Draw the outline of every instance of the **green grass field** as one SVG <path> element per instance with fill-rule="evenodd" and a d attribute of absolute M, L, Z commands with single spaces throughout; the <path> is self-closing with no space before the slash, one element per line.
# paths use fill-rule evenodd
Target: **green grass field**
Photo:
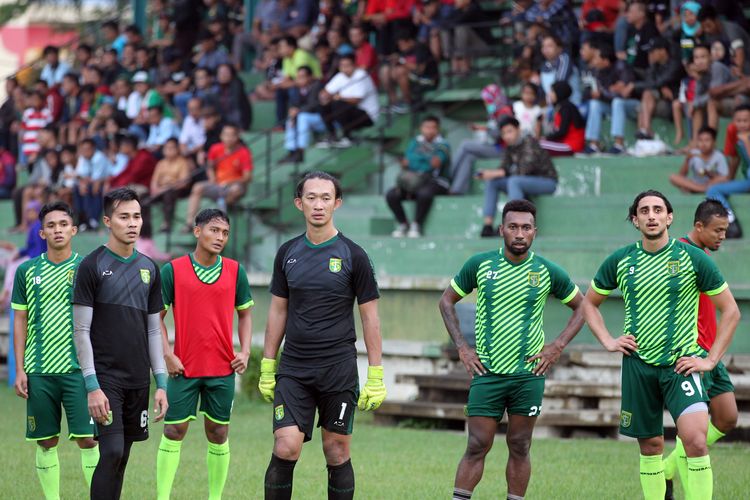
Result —
<path fill-rule="evenodd" d="M 465 447 L 465 437 L 462 433 L 373 426 L 371 417 L 358 414 L 353 445 L 353 463 L 356 471 L 357 499 L 435 499 L 450 497 L 455 467 Z M 640 498 L 637 448 L 634 442 L 619 442 L 611 440 L 574 440 L 538 439 L 532 446 L 533 471 L 527 499 L 579 499 L 590 498 L 627 499 Z M 232 460 L 224 499 L 250 499 L 263 498 L 263 478 L 272 447 L 271 406 L 238 397 L 233 413 L 230 436 Z M 25 405 L 10 389 L 2 388 L 0 392 L 0 407 L 4 409 L 0 425 L 0 435 L 4 436 L 0 454 L 0 499 L 38 499 L 41 495 L 34 469 L 34 445 L 24 441 Z M 747 498 L 750 448 L 747 444 L 716 445 L 712 452 L 716 499 Z M 205 441 L 198 421 L 185 441 L 172 499 L 206 499 Z M 147 499 L 155 497 L 155 462 L 157 446 L 162 425 L 151 425 L 152 436 L 147 442 L 135 444 L 128 467 L 123 492 L 123 499 Z M 326 499 L 326 472 L 318 432 L 313 441 L 307 444 L 295 472 L 294 499 Z M 80 456 L 74 444 L 66 442 L 58 446 L 61 464 L 61 494 L 63 499 L 87 499 L 80 467 Z M 498 440 L 488 459 L 483 480 L 475 492 L 475 499 L 505 498 L 504 468 L 506 453 L 502 435 Z"/>

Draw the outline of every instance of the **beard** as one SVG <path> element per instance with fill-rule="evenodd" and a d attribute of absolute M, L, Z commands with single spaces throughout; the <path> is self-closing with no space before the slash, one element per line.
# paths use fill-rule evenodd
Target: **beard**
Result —
<path fill-rule="evenodd" d="M 517 256 L 523 255 L 524 253 L 528 252 L 530 246 L 524 243 L 522 247 L 515 247 L 512 245 L 506 245 L 509 252 L 514 255 Z"/>
<path fill-rule="evenodd" d="M 666 229 L 664 229 L 655 234 L 645 234 L 644 232 L 644 237 L 649 240 L 657 240 L 663 237 L 666 231 Z"/>

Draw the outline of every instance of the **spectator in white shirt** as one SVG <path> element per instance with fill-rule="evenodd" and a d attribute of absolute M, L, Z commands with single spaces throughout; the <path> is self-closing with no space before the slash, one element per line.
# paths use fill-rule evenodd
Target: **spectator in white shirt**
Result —
<path fill-rule="evenodd" d="M 41 72 L 40 76 L 40 80 L 46 81 L 49 87 L 52 87 L 61 83 L 64 76 L 66 74 L 71 70 L 70 66 L 59 60 L 59 49 L 52 45 L 45 47 L 43 53 L 46 63 Z"/>
<path fill-rule="evenodd" d="M 180 151 L 183 156 L 192 156 L 198 153 L 204 146 L 206 139 L 206 135 L 204 123 L 201 115 L 202 103 L 201 99 L 197 97 L 192 97 L 187 104 L 187 114 L 183 121 L 179 139 Z"/>
<path fill-rule="evenodd" d="M 104 153 L 96 150 L 94 139 L 87 138 L 82 140 L 78 148 L 79 156 L 76 171 L 77 183 L 74 190 L 74 203 L 75 209 L 81 222 L 79 230 L 84 231 L 90 228 L 96 230 L 99 225 L 99 220 L 102 210 L 102 191 L 104 182 L 108 176 L 111 168 L 111 163 Z"/>
<path fill-rule="evenodd" d="M 355 130 L 373 125 L 377 119 L 380 111 L 377 91 L 367 71 L 356 67 L 354 54 L 339 55 L 339 71 L 328 83 L 320 93 L 321 113 L 329 135 L 326 145 L 338 147 L 351 147 L 351 133 Z M 336 123 L 341 127 L 343 136 L 342 140 L 336 140 Z"/>
<path fill-rule="evenodd" d="M 148 113 L 149 133 L 145 144 L 146 149 L 160 157 L 162 147 L 168 139 L 179 137 L 180 133 L 179 128 L 172 118 L 164 116 L 162 107 L 159 105 L 148 107 Z"/>

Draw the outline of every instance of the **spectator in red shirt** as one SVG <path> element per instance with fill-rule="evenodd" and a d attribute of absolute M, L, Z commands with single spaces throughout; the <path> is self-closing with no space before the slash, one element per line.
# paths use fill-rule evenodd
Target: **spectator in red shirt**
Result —
<path fill-rule="evenodd" d="M 378 56 L 376 50 L 367 40 L 367 32 L 363 26 L 359 25 L 354 25 L 349 30 L 349 35 L 350 41 L 355 50 L 355 65 L 359 68 L 361 68 L 368 72 L 372 79 L 374 84 L 378 87 Z"/>
<path fill-rule="evenodd" d="M 624 2 L 621 0 L 584 0 L 581 6 L 581 20 L 584 31 L 589 32 L 601 32 L 612 33 L 618 17 L 623 11 Z"/>
<path fill-rule="evenodd" d="M 205 197 L 216 201 L 220 209 L 224 210 L 238 201 L 245 193 L 252 178 L 253 163 L 251 151 L 241 142 L 239 128 L 232 124 L 225 124 L 221 133 L 221 142 L 213 145 L 208 151 L 206 173 L 209 180 L 196 183 L 193 187 L 189 198 L 186 216 L 186 232 L 192 232 L 194 225 L 194 218 L 200 206 L 201 199 Z"/>
<path fill-rule="evenodd" d="M 117 175 L 109 179 L 107 191 L 122 187 L 129 187 L 139 193 L 139 196 L 144 196 L 150 188 L 151 178 L 157 163 L 156 159 L 147 149 L 137 149 L 137 139 L 132 136 L 124 136 L 120 142 L 119 152 L 129 158 L 127 165 L 123 171 Z"/>
<path fill-rule="evenodd" d="M 404 30 L 408 30 L 413 31 L 414 27 L 411 18 L 411 12 L 416 0 L 372 0 L 367 2 L 363 20 L 369 22 L 374 26 L 377 33 L 376 46 L 378 53 L 382 56 L 387 56 L 396 52 L 395 34 Z"/>

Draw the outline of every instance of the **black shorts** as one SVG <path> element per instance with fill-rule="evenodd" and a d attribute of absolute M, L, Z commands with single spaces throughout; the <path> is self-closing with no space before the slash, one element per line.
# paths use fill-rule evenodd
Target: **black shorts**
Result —
<path fill-rule="evenodd" d="M 127 439 L 133 441 L 143 441 L 148 439 L 149 397 L 149 387 L 139 388 L 123 388 L 110 384 L 102 383 L 101 388 L 108 399 L 113 419 L 111 424 L 106 426 L 96 423 L 96 437 L 111 434 L 121 434 Z"/>
<path fill-rule="evenodd" d="M 328 431 L 346 435 L 352 434 L 354 412 L 359 395 L 359 386 L 356 357 L 328 367 L 303 369 L 295 368 L 280 369 L 276 377 L 273 418 L 273 430 L 295 425 L 305 434 L 305 442 L 312 438 L 316 408 L 319 416 L 317 425 Z"/>

